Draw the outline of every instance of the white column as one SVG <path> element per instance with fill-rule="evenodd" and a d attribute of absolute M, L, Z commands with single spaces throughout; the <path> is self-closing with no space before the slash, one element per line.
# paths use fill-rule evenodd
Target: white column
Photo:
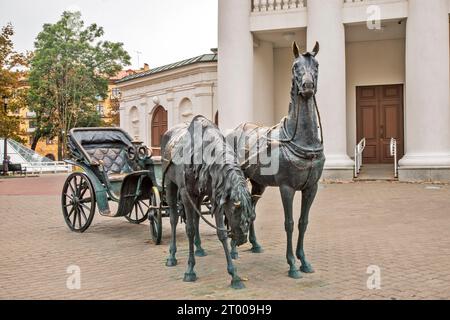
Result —
<path fill-rule="evenodd" d="M 400 162 L 401 169 L 414 168 L 429 168 L 450 167 L 450 120 L 449 97 L 449 39 L 448 0 L 409 0 L 409 9 L 406 33 L 406 78 L 405 137 L 406 154 Z"/>
<path fill-rule="evenodd" d="M 218 27 L 219 31 L 218 38 L 219 45 L 218 54 L 218 96 L 219 118 L 220 125 L 223 130 L 233 129 L 241 123 L 253 120 L 253 37 L 250 31 L 250 20 L 251 0 L 219 0 L 219 8 Z"/>
<path fill-rule="evenodd" d="M 319 64 L 319 81 L 317 97 L 318 106 L 320 110 L 322 119 L 325 151 L 326 159 L 325 169 L 352 169 L 354 163 L 347 154 L 346 123 L 346 96 L 345 51 L 345 30 L 342 20 L 343 0 L 308 0 L 308 21 L 307 36 L 308 50 L 312 50 L 316 41 L 320 42 L 320 51 L 317 57 Z"/>

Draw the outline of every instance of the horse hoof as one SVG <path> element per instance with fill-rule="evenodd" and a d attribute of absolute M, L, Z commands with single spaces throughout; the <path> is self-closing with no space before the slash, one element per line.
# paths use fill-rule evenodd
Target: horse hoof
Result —
<path fill-rule="evenodd" d="M 166 261 L 166 266 L 169 267 L 173 267 L 177 265 L 177 260 L 174 258 L 168 258 Z"/>
<path fill-rule="evenodd" d="M 298 279 L 302 278 L 302 276 L 300 272 L 296 270 L 290 270 L 288 274 L 289 277 L 294 279 Z"/>
<path fill-rule="evenodd" d="M 254 253 L 258 253 L 256 254 L 263 253 L 264 250 L 263 250 L 261 246 L 254 246 L 253 248 L 252 246 L 251 252 Z"/>
<path fill-rule="evenodd" d="M 191 273 L 186 273 L 185 272 L 183 281 L 186 282 L 195 282 L 197 280 L 197 276 L 196 276 L 195 272 Z"/>
<path fill-rule="evenodd" d="M 232 259 L 235 260 L 236 260 L 240 257 L 239 256 L 237 252 L 231 252 L 230 254 Z"/>
<path fill-rule="evenodd" d="M 309 264 L 305 264 L 300 267 L 300 271 L 304 273 L 313 273 L 315 272 L 311 265 Z"/>
<path fill-rule="evenodd" d="M 245 286 L 242 280 L 238 279 L 240 280 L 232 280 L 231 283 L 231 288 L 238 290 L 241 289 L 245 289 Z"/>
<path fill-rule="evenodd" d="M 197 249 L 195 252 L 195 256 L 199 257 L 203 257 L 207 256 L 207 255 L 204 249 Z"/>

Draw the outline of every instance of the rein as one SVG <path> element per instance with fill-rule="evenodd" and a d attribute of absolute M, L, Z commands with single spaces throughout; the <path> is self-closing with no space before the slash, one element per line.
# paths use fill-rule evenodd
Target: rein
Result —
<path fill-rule="evenodd" d="M 283 143 L 288 143 L 292 142 L 295 137 L 297 133 L 298 128 L 299 108 L 297 108 L 295 115 L 296 123 L 294 133 L 289 139 L 276 139 L 269 137 L 269 134 L 279 125 L 276 125 L 270 128 L 267 133 L 267 140 L 273 142 L 271 141 Z M 323 144 L 323 132 L 321 118 L 316 98 L 316 96 L 314 93 L 313 97 L 315 108 L 318 118 L 320 131 L 321 139 L 321 144 Z"/>

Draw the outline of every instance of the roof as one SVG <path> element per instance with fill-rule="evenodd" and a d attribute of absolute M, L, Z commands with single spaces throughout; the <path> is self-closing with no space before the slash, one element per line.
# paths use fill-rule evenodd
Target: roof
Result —
<path fill-rule="evenodd" d="M 110 80 L 116 81 L 121 79 L 132 74 L 136 73 L 137 71 L 129 69 L 127 70 L 123 70 L 119 71 L 116 75 L 110 78 Z"/>
<path fill-rule="evenodd" d="M 206 54 L 195 57 L 177 62 L 170 64 L 151 69 L 147 71 L 141 72 L 127 76 L 115 82 L 116 83 L 122 83 L 128 81 L 137 79 L 152 75 L 166 71 L 175 69 L 199 63 L 217 62 L 217 54 L 211 53 L 213 54 Z"/>

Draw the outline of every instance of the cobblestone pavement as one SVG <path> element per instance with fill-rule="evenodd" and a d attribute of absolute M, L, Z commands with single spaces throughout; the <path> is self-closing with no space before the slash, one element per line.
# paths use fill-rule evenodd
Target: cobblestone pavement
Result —
<path fill-rule="evenodd" d="M 127 223 L 124 218 L 107 218 L 96 215 L 90 228 L 83 234 L 76 234 L 69 231 L 64 222 L 60 207 L 60 191 L 65 177 L 61 175 L 0 180 L 0 298 L 73 299 L 273 299 L 281 298 L 302 299 L 450 299 L 450 186 L 433 187 L 429 185 L 377 182 L 322 185 L 312 209 L 309 228 L 306 238 L 306 251 L 316 271 L 296 281 L 287 277 L 288 266 L 285 259 L 285 239 L 283 215 L 278 189 L 269 189 L 261 200 L 257 212 L 257 233 L 264 250 L 263 254 L 251 254 L 248 243 L 240 248 L 240 258 L 236 264 L 241 276 L 247 278 L 246 289 L 237 291 L 230 288 L 223 250 L 212 229 L 202 223 L 203 244 L 209 256 L 197 259 L 196 271 L 199 278 L 196 283 L 184 283 L 182 279 L 187 259 L 187 243 L 183 225 L 178 230 L 178 266 L 168 269 L 164 264 L 167 256 L 170 224 L 167 218 L 163 222 L 163 244 L 155 247 L 149 239 L 148 223 L 138 226 Z M 66 288 L 67 268 L 72 264 L 81 268 L 81 290 L 70 290 Z M 377 265 L 381 271 L 381 290 L 367 289 L 367 267 Z M 296 220 L 299 215 L 300 193 L 295 200 Z"/>

